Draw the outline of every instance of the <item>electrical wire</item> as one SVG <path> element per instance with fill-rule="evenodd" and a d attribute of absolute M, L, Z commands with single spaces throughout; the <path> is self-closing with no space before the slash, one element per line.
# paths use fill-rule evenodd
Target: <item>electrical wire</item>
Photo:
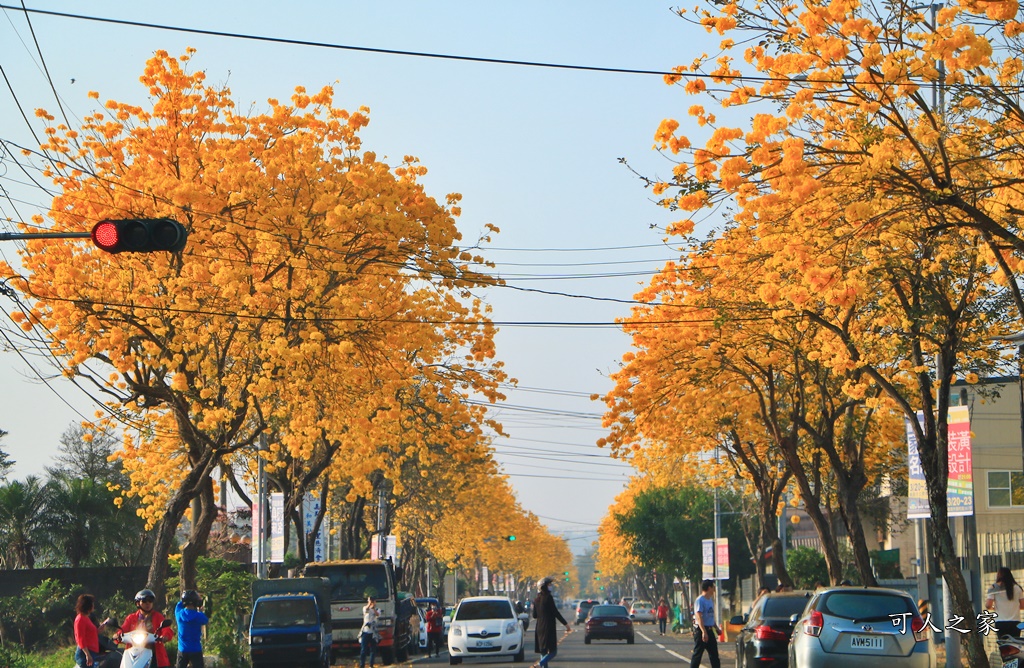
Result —
<path fill-rule="evenodd" d="M 797 84 L 824 84 L 849 85 L 848 81 L 841 78 L 835 79 L 811 77 L 800 79 L 759 75 L 724 75 L 676 70 L 661 70 L 581 65 L 549 62 L 494 58 L 361 46 L 205 29 L 77 14 L 39 9 L 24 9 L 24 12 L 76 20 L 192 34 L 307 47 L 421 58 L 572 71 L 667 77 L 682 79 L 699 79 L 717 82 L 733 81 L 759 83 L 778 82 Z M 883 83 L 893 86 L 905 85 L 912 80 L 905 81 L 887 81 Z M 19 7 L 0 3 L 0 9 L 23 10 Z M 949 83 L 946 87 L 954 87 L 956 83 Z"/>

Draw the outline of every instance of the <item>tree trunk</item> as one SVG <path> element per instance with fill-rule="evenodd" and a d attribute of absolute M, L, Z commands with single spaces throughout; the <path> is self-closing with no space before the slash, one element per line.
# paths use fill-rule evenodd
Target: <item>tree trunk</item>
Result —
<path fill-rule="evenodd" d="M 823 513 L 820 502 L 820 485 L 815 485 L 816 489 L 812 489 L 811 483 L 806 474 L 805 465 L 800 459 L 798 451 L 798 439 L 788 436 L 780 446 L 785 458 L 791 468 L 802 498 L 804 502 L 804 509 L 814 525 L 820 539 L 831 583 L 835 585 L 842 581 L 843 568 L 829 520 Z"/>
<path fill-rule="evenodd" d="M 181 570 L 180 577 L 182 590 L 198 589 L 197 580 L 197 563 L 198 557 L 206 553 L 210 534 L 213 524 L 216 519 L 218 510 L 215 502 L 212 478 L 208 477 L 201 484 L 201 490 L 192 502 L 193 508 L 191 528 L 188 541 L 182 548 Z"/>
<path fill-rule="evenodd" d="M 865 476 L 860 476 L 861 483 L 857 485 L 857 477 L 836 474 L 840 509 L 850 540 L 856 564 L 862 583 L 867 586 L 877 586 L 877 581 L 870 562 L 870 556 L 858 506 L 860 495 L 866 482 Z"/>
<path fill-rule="evenodd" d="M 208 450 L 199 461 L 193 463 L 193 467 L 169 500 L 165 513 L 157 525 L 156 537 L 147 578 L 147 587 L 155 592 L 158 606 L 165 602 L 167 575 L 168 571 L 168 557 L 176 531 L 192 498 L 199 493 L 202 480 L 209 477 L 214 467 L 212 451 Z"/>

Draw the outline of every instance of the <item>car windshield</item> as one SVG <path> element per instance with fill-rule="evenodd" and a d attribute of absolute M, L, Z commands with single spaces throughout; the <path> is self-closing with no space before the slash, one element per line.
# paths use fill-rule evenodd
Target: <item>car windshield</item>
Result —
<path fill-rule="evenodd" d="M 512 619 L 515 617 L 510 603 L 506 601 L 464 601 L 457 609 L 455 621 L 468 621 L 498 619 Z"/>
<path fill-rule="evenodd" d="M 311 599 L 271 599 L 258 601 L 253 612 L 252 627 L 262 627 L 308 625 L 317 625 L 317 612 L 315 602 Z"/>
<path fill-rule="evenodd" d="M 762 614 L 763 617 L 779 618 L 783 618 L 787 619 L 794 614 L 800 614 L 806 606 L 808 599 L 804 597 L 785 596 L 787 597 L 774 597 L 768 598 L 765 602 Z"/>
<path fill-rule="evenodd" d="M 836 591 L 826 595 L 818 607 L 821 612 L 834 616 L 854 620 L 879 620 L 890 619 L 892 615 L 901 615 L 905 613 L 916 613 L 917 609 L 909 597 L 885 592 L 855 591 Z"/>
<path fill-rule="evenodd" d="M 326 564 L 307 566 L 304 572 L 307 577 L 325 577 L 331 581 L 331 601 L 364 601 L 371 596 L 379 600 L 390 597 L 386 568 L 383 564 Z"/>
<path fill-rule="evenodd" d="M 652 603 L 644 601 L 633 602 L 633 608 L 638 610 L 641 609 L 648 609 L 652 608 Z"/>
<path fill-rule="evenodd" d="M 606 616 L 604 617 L 615 616 L 619 616 L 624 617 L 628 616 L 627 610 L 624 606 L 616 605 L 596 605 L 591 611 L 591 617 Z"/>

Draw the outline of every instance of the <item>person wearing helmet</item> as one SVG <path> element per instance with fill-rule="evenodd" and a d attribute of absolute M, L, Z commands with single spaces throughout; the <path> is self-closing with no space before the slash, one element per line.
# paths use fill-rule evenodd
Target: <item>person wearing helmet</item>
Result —
<path fill-rule="evenodd" d="M 160 626 L 165 618 L 161 612 L 155 609 L 155 593 L 148 588 L 139 591 L 134 598 L 137 610 L 126 617 L 118 633 L 118 640 L 140 627 L 166 641 L 173 637 L 172 629 L 168 627 L 160 629 Z M 154 668 L 170 668 L 169 657 L 163 642 L 154 643 Z M 130 641 L 125 644 L 131 646 Z"/>
<path fill-rule="evenodd" d="M 186 590 L 181 595 L 181 600 L 176 604 L 175 615 L 178 626 L 178 652 L 176 668 L 204 668 L 204 660 L 201 640 L 202 626 L 207 625 L 209 620 L 206 614 L 201 611 L 202 600 L 199 594 L 194 590 Z"/>
<path fill-rule="evenodd" d="M 532 615 L 537 621 L 535 629 L 535 651 L 542 655 L 541 659 L 530 668 L 546 668 L 557 653 L 557 643 L 556 620 L 565 625 L 567 632 L 571 632 L 571 627 L 558 611 L 552 593 L 554 582 L 552 578 L 546 577 L 538 583 L 538 594 L 534 601 Z"/>

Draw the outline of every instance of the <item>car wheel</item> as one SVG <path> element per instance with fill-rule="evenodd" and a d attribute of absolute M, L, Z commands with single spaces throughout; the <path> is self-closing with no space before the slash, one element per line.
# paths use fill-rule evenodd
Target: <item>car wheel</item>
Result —
<path fill-rule="evenodd" d="M 383 665 L 392 665 L 395 660 L 395 655 L 394 651 L 392 647 L 387 647 L 385 648 L 380 648 L 379 654 Z"/>
<path fill-rule="evenodd" d="M 514 657 L 513 661 L 518 663 L 525 661 L 525 648 L 521 647 Z"/>
<path fill-rule="evenodd" d="M 450 656 L 450 665 L 457 665 L 462 663 L 462 659 L 463 658 L 459 657 Z"/>
<path fill-rule="evenodd" d="M 591 644 L 591 638 L 589 635 L 585 635 L 584 640 L 585 644 Z"/>
<path fill-rule="evenodd" d="M 635 636 L 629 636 L 631 637 L 627 638 L 627 644 L 634 644 L 635 642 Z"/>

